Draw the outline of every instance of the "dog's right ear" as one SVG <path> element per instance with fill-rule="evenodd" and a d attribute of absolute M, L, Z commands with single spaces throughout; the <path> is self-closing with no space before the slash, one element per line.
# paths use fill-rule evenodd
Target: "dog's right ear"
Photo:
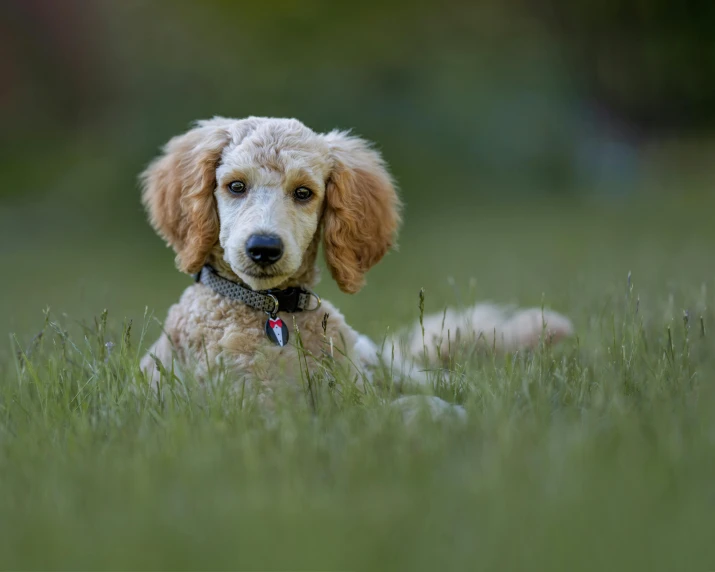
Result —
<path fill-rule="evenodd" d="M 219 222 L 213 194 L 216 186 L 215 174 L 223 149 L 231 139 L 229 131 L 230 121 L 222 118 L 215 119 L 199 122 L 195 128 L 182 135 L 172 138 L 165 146 L 161 156 L 151 163 L 141 176 L 142 199 L 152 225 L 158 233 L 176 253 L 176 265 L 182 272 L 194 273 L 200 270 L 213 246 L 218 242 Z"/>

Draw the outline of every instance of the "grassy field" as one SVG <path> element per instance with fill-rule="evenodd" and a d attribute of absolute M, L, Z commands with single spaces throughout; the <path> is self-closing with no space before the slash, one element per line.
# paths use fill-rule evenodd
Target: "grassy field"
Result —
<path fill-rule="evenodd" d="M 676 184 L 670 193 L 603 202 L 505 200 L 493 205 L 436 193 L 440 208 L 432 208 L 429 193 L 410 203 L 400 248 L 370 274 L 367 290 L 354 297 L 339 294 L 326 277 L 319 291 L 342 307 L 350 323 L 375 338 L 418 317 L 418 290 L 425 286 L 427 312 L 480 299 L 549 306 L 572 317 L 578 336 L 558 346 L 515 355 L 482 354 L 435 375 L 439 393 L 464 404 L 469 414 L 466 425 L 422 419 L 406 426 L 379 392 L 347 401 L 337 389 L 322 388 L 316 412 L 307 399 L 282 405 L 275 420 L 241 408 L 220 388 L 208 393 L 191 386 L 168 388 L 161 400 L 135 383 L 138 359 L 158 326 L 144 317 L 146 308 L 160 318 L 189 281 L 172 270 L 172 257 L 132 211 L 108 208 L 84 217 L 76 202 L 19 203 L 0 211 L 0 261 L 11 277 L 1 284 L 0 318 L 14 333 L 0 352 L 0 568 L 440 570 L 715 570 L 715 355 L 712 198 L 680 196 Z"/>

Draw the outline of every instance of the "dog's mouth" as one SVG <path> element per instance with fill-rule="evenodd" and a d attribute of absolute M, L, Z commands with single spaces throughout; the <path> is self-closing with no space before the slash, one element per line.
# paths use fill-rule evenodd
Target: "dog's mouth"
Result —
<path fill-rule="evenodd" d="M 293 271 L 288 259 L 282 259 L 273 264 L 267 265 L 262 265 L 256 264 L 237 253 L 238 255 L 233 257 L 235 260 L 226 259 L 234 273 L 252 288 L 258 290 L 270 289 L 276 287 L 292 275 Z"/>
<path fill-rule="evenodd" d="M 283 276 L 284 274 L 282 266 L 279 262 L 269 265 L 260 265 L 254 264 L 250 261 L 246 260 L 242 257 L 238 257 L 238 260 L 233 261 L 227 260 L 234 271 L 238 274 L 253 278 L 262 280 L 278 278 Z"/>
<path fill-rule="evenodd" d="M 274 273 L 266 271 L 258 271 L 245 269 L 241 269 L 240 273 L 253 278 L 260 279 L 268 279 L 280 277 L 283 275 L 279 273 Z"/>
<path fill-rule="evenodd" d="M 260 290 L 272 288 L 281 283 L 286 279 L 285 273 L 274 267 L 258 268 L 254 266 L 240 266 L 234 269 L 234 272 L 252 288 Z"/>

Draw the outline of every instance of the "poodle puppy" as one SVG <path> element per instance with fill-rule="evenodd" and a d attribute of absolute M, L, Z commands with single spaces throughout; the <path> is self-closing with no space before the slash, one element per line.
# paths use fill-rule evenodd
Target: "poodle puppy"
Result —
<path fill-rule="evenodd" d="M 316 133 L 295 119 L 249 117 L 240 120 L 218 117 L 198 122 L 192 130 L 170 140 L 142 175 L 143 201 L 153 227 L 176 253 L 176 264 L 181 271 L 197 277 L 168 312 L 163 333 L 141 362 L 141 367 L 155 384 L 169 371 L 189 371 L 201 382 L 222 371 L 233 380 L 251 384 L 262 401 L 269 403 L 277 387 L 299 383 L 301 368 L 318 373 L 327 360 L 358 374 L 358 379 L 370 381 L 384 351 L 404 377 L 420 382 L 425 378 L 417 365 L 424 356 L 438 360 L 446 350 L 446 332 L 505 350 L 536 345 L 544 332 L 555 340 L 571 334 L 571 323 L 559 314 L 531 309 L 510 314 L 489 304 L 424 318 L 425 335 L 415 326 L 404 344 L 393 337 L 381 348 L 349 326 L 340 311 L 312 291 L 319 279 L 316 260 L 321 240 L 328 269 L 342 291 L 353 294 L 363 287 L 365 274 L 394 244 L 400 221 L 400 200 L 382 157 L 367 141 L 344 132 Z"/>

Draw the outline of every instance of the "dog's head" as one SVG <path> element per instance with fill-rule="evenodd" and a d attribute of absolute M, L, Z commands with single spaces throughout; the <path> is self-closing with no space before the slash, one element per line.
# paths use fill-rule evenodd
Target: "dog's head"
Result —
<path fill-rule="evenodd" d="M 223 260 L 238 277 L 254 289 L 269 289 L 285 283 L 312 261 L 321 227 L 326 261 L 333 277 L 344 292 L 357 292 L 364 283 L 364 274 L 381 259 L 392 245 L 399 223 L 399 200 L 390 176 L 380 156 L 366 141 L 343 132 L 315 133 L 297 120 L 252 117 L 241 120 L 218 118 L 199 122 L 194 129 L 169 141 L 162 154 L 142 175 L 143 200 L 155 229 L 176 252 L 178 269 L 188 273 L 197 272 L 220 245 Z"/>

